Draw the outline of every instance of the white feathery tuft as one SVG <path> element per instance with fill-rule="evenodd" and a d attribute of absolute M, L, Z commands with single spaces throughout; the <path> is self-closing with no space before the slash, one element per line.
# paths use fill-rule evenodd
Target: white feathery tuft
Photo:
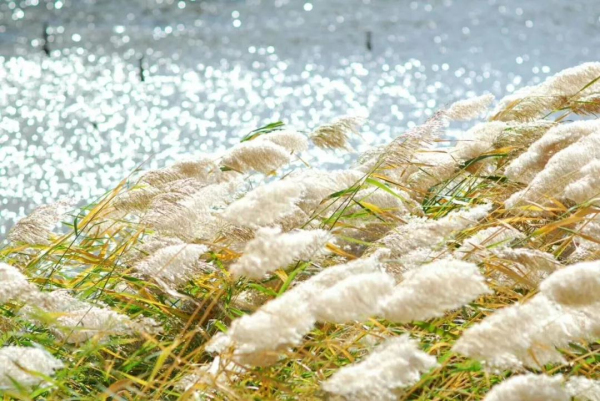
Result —
<path fill-rule="evenodd" d="M 381 313 L 382 301 L 392 293 L 395 283 L 394 278 L 385 272 L 374 272 L 354 275 L 323 291 L 314 294 L 315 298 L 311 301 L 312 305 L 312 311 L 319 322 L 347 323 L 355 321 L 361 321 Z"/>
<path fill-rule="evenodd" d="M 491 227 L 480 231 L 464 241 L 460 248 L 455 251 L 455 255 L 460 258 L 470 259 L 474 261 L 478 261 L 481 260 L 482 256 L 489 254 L 488 249 L 501 249 L 509 245 L 512 240 L 524 238 L 526 236 L 516 229 L 507 225 L 503 225 L 496 227 Z"/>
<path fill-rule="evenodd" d="M 63 363 L 45 350 L 39 348 L 15 346 L 5 346 L 0 349 L 0 390 L 9 390 L 16 389 L 13 381 L 24 387 L 31 387 L 43 384 L 45 380 L 39 376 L 39 374 L 49 377 L 54 375 L 55 371 L 64 368 Z"/>
<path fill-rule="evenodd" d="M 212 270 L 208 264 L 199 260 L 200 256 L 208 251 L 207 247 L 203 245 L 191 244 L 179 244 L 172 245 L 159 249 L 147 257 L 141 260 L 134 265 L 135 270 L 149 277 L 156 277 L 160 279 L 168 285 L 176 287 L 182 285 L 203 271 Z"/>
<path fill-rule="evenodd" d="M 446 115 L 450 120 L 459 121 L 468 121 L 476 118 L 485 113 L 495 98 L 492 94 L 487 94 L 469 99 L 458 101 L 452 104 L 446 111 Z"/>
<path fill-rule="evenodd" d="M 225 155 L 222 160 L 223 165 L 241 173 L 245 173 L 255 171 L 265 174 L 269 174 L 290 162 L 290 152 L 285 148 L 272 142 L 264 140 L 253 140 L 239 143 Z"/>
<path fill-rule="evenodd" d="M 600 261 L 593 261 L 591 262 L 584 262 L 566 267 L 555 272 L 542 282 L 540 286 L 541 293 L 560 304 L 573 307 L 586 306 L 596 303 L 600 303 Z"/>
<path fill-rule="evenodd" d="M 395 288 L 393 293 L 383 302 L 383 316 L 388 320 L 395 322 L 408 322 L 416 320 L 425 320 L 441 316 L 446 312 L 460 307 L 482 295 L 492 293 L 485 283 L 485 279 L 481 274 L 475 264 L 456 260 L 439 260 L 407 272 L 404 276 L 404 280 Z"/>
<path fill-rule="evenodd" d="M 349 401 L 360 401 L 375 400 L 388 401 L 396 400 L 401 390 L 418 382 L 422 374 L 437 366 L 437 362 L 435 358 L 418 349 L 416 341 L 410 339 L 408 335 L 388 339 L 360 362 L 346 366 L 338 370 L 326 381 L 322 384 L 322 388 L 333 395 L 340 396 Z"/>
<path fill-rule="evenodd" d="M 501 282 L 506 282 L 510 280 L 512 284 L 524 281 L 536 287 L 539 282 L 546 278 L 550 274 L 560 268 L 561 264 L 554 258 L 552 254 L 535 249 L 523 248 L 511 248 L 506 246 L 490 250 L 491 254 L 496 258 L 493 262 L 501 264 L 507 271 L 503 271 L 499 270 L 494 272 L 497 279 Z"/>
<path fill-rule="evenodd" d="M 493 387 L 491 391 L 485 396 L 484 401 L 570 401 L 570 397 L 563 385 L 563 379 L 561 375 L 549 376 L 541 374 L 537 375 L 532 373 L 514 376 Z"/>
<path fill-rule="evenodd" d="M 6 303 L 12 300 L 25 300 L 33 293 L 37 291 L 37 288 L 31 284 L 23 274 L 14 266 L 0 262 L 0 304 Z"/>
<path fill-rule="evenodd" d="M 306 136 L 294 130 L 288 129 L 284 130 L 276 131 L 260 136 L 255 140 L 260 141 L 269 141 L 284 148 L 291 153 L 300 153 L 306 151 L 308 148 L 308 140 Z"/>
<path fill-rule="evenodd" d="M 465 331 L 453 347 L 454 351 L 475 359 L 483 361 L 486 367 L 494 372 L 506 369 L 520 370 L 524 367 L 539 368 L 549 363 L 565 363 L 564 359 L 555 347 L 566 347 L 571 342 L 583 339 L 591 339 L 600 333 L 597 308 L 588 310 L 562 307 L 546 297 L 542 294 L 538 294 L 526 303 L 517 303 L 499 310 Z"/>
<path fill-rule="evenodd" d="M 579 376 L 573 376 L 568 379 L 566 383 L 566 389 L 571 396 L 577 401 L 600 401 L 600 380 L 595 380 L 589 379 L 585 377 Z"/>
<path fill-rule="evenodd" d="M 232 203 L 223 211 L 222 217 L 232 223 L 252 228 L 256 228 L 278 224 L 298 213 L 303 213 L 297 206 L 304 194 L 303 188 L 298 186 L 295 181 L 285 180 L 277 181 L 256 188 Z"/>
<path fill-rule="evenodd" d="M 581 170 L 585 165 L 594 160 L 600 158 L 600 131 L 595 131 L 560 151 L 550 158 L 544 169 L 537 174 L 529 184 L 527 188 L 512 195 L 505 203 L 508 208 L 511 208 L 530 203 L 542 204 L 551 204 L 551 198 L 564 198 L 564 190 L 566 186 L 582 177 Z"/>
<path fill-rule="evenodd" d="M 386 252 L 378 252 L 367 258 L 358 259 L 347 263 L 330 267 L 324 270 L 292 288 L 280 296 L 268 302 L 251 315 L 244 315 L 233 322 L 227 334 L 216 336 L 208 343 L 206 350 L 210 352 L 217 352 L 221 353 L 233 347 L 234 351 L 233 356 L 238 362 L 254 365 L 262 365 L 270 363 L 276 357 L 281 348 L 298 344 L 302 339 L 312 328 L 317 319 L 314 312 L 319 305 L 314 304 L 317 297 L 326 290 L 345 280 L 360 274 L 381 272 L 379 258 L 384 256 Z"/>
<path fill-rule="evenodd" d="M 576 142 L 582 138 L 600 130 L 600 121 L 596 120 L 589 121 L 578 121 L 567 124 L 560 124 L 546 132 L 543 136 L 531 145 L 525 152 L 520 155 L 509 164 L 505 171 L 505 175 L 512 180 L 524 183 L 530 183 L 539 172 L 543 170 L 547 163 L 553 155 Z"/>
<path fill-rule="evenodd" d="M 474 206 L 476 207 L 453 212 L 438 220 L 416 217 L 408 219 L 407 224 L 400 226 L 392 232 L 379 241 L 391 250 L 394 257 L 399 257 L 418 248 L 426 248 L 431 249 L 453 233 L 459 231 L 463 230 L 475 224 L 486 216 L 493 207 L 489 204 Z"/>
<path fill-rule="evenodd" d="M 501 136 L 504 131 L 510 127 L 508 123 L 497 121 L 492 121 L 490 122 L 480 123 L 468 130 L 463 137 L 459 138 L 459 141 L 451 153 L 459 160 L 471 160 L 485 153 L 494 149 L 497 139 Z"/>
<path fill-rule="evenodd" d="M 7 238 L 11 241 L 17 243 L 23 243 L 35 245 L 46 245 L 50 244 L 50 238 L 55 227 L 61 220 L 64 216 L 66 212 L 73 208 L 75 202 L 71 199 L 66 199 L 51 204 L 38 207 L 29 215 L 19 220 L 9 232 Z"/>
<path fill-rule="evenodd" d="M 577 180 L 572 182 L 565 187 L 564 192 L 565 197 L 574 201 L 577 203 L 583 203 L 599 196 L 600 194 L 600 159 L 594 159 L 579 170 L 579 176 L 582 176 Z"/>
<path fill-rule="evenodd" d="M 255 238 L 248 242 L 240 259 L 229 268 L 234 277 L 244 276 L 256 279 L 260 279 L 268 273 L 287 266 L 294 261 L 309 260 L 320 256 L 326 252 L 324 245 L 333 238 L 327 231 L 318 229 L 314 230 L 298 230 L 287 233 L 282 233 L 279 227 L 272 228 L 266 227 L 256 231 Z"/>
<path fill-rule="evenodd" d="M 357 134 L 361 126 L 365 123 L 366 119 L 365 117 L 356 115 L 350 115 L 341 117 L 328 124 L 322 125 L 310 134 L 310 138 L 317 147 L 328 149 L 344 149 L 348 148 L 348 139 L 351 134 Z"/>
<path fill-rule="evenodd" d="M 288 346 L 297 345 L 302 339 L 313 327 L 315 320 L 309 309 L 305 292 L 292 289 L 281 296 L 268 302 L 252 315 L 245 315 L 235 320 L 231 325 L 227 334 L 213 337 L 206 347 L 207 352 L 224 352 L 233 346 L 234 350 L 233 356 L 240 363 L 256 365 L 268 364 L 272 359 L 277 357 L 277 351 Z"/>
<path fill-rule="evenodd" d="M 143 216 L 142 222 L 161 232 L 186 238 L 194 237 L 216 224 L 215 214 L 226 207 L 231 201 L 242 182 L 238 179 L 215 184 L 211 184 L 192 190 L 190 194 L 174 193 L 164 193 L 154 198 L 147 214 Z"/>
<path fill-rule="evenodd" d="M 136 330 L 144 329 L 132 321 L 128 316 L 121 314 L 101 305 L 97 306 L 80 300 L 70 295 L 67 291 L 60 290 L 49 292 L 43 292 L 37 293 L 30 305 L 22 309 L 19 313 L 36 322 L 39 315 L 50 314 L 56 320 L 51 323 L 52 332 L 59 338 L 65 342 L 79 344 L 93 337 L 101 339 L 111 335 L 124 335 L 129 334 Z M 145 322 L 150 325 L 151 319 Z"/>

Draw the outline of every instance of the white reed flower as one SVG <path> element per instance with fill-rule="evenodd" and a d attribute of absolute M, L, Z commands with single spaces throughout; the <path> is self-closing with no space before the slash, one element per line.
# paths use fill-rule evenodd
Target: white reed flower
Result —
<path fill-rule="evenodd" d="M 209 352 L 223 352 L 233 347 L 234 351 L 233 355 L 235 359 L 241 363 L 256 365 L 268 364 L 277 356 L 280 349 L 289 346 L 297 345 L 312 328 L 316 320 L 313 309 L 315 300 L 319 294 L 340 282 L 361 273 L 372 273 L 381 271 L 379 258 L 384 256 L 385 252 L 377 252 L 371 256 L 327 268 L 309 279 L 295 286 L 280 296 L 268 302 L 251 315 L 246 315 L 235 320 L 229 329 L 228 333 L 213 337 L 205 349 Z"/>
<path fill-rule="evenodd" d="M 63 290 L 49 292 L 39 292 L 29 306 L 22 309 L 20 313 L 35 321 L 42 317 L 44 322 L 49 316 L 54 320 L 51 324 L 51 329 L 56 336 L 68 343 L 81 343 L 95 336 L 99 338 L 112 335 L 122 335 L 131 333 L 133 324 L 128 316 L 118 313 L 104 306 L 98 306 L 79 300 Z"/>
<path fill-rule="evenodd" d="M 563 379 L 561 375 L 549 376 L 541 374 L 537 375 L 532 373 L 514 376 L 493 387 L 491 391 L 485 396 L 484 401 L 570 401 L 570 397 L 563 385 Z"/>
<path fill-rule="evenodd" d="M 297 345 L 312 328 L 315 323 L 315 319 L 309 309 L 309 304 L 303 291 L 296 291 L 292 289 L 281 296 L 268 302 L 253 314 L 240 317 L 232 323 L 227 335 L 223 335 L 210 341 L 207 347 L 208 352 L 222 352 L 231 346 L 235 347 L 233 357 L 241 363 L 255 364 L 260 365 L 266 363 L 260 360 L 271 361 L 280 349 L 289 346 Z"/>
<path fill-rule="evenodd" d="M 448 123 L 445 112 L 441 111 L 436 113 L 423 124 L 412 128 L 396 138 L 389 144 L 367 153 L 361 159 L 361 164 L 358 169 L 365 172 L 370 172 L 376 170 L 381 170 L 385 175 L 398 182 L 405 182 L 419 168 L 412 161 L 416 151 L 420 149 L 429 147 L 433 144 L 434 140 L 441 136 Z"/>
<path fill-rule="evenodd" d="M 589 379 L 585 377 L 579 376 L 571 376 L 567 381 L 566 385 L 566 389 L 571 396 L 577 401 L 600 401 L 600 380 L 595 380 Z"/>
<path fill-rule="evenodd" d="M 505 203 L 508 208 L 514 207 L 531 202 L 542 204 L 551 202 L 547 198 L 560 198 L 564 197 L 564 189 L 568 184 L 581 178 L 580 169 L 593 160 L 600 158 L 600 131 L 595 132 L 582 138 L 554 155 L 547 163 L 544 169 L 538 173 L 525 190 L 513 194 Z"/>
<path fill-rule="evenodd" d="M 480 231 L 471 237 L 465 240 L 458 250 L 454 251 L 456 256 L 462 258 L 469 258 L 475 261 L 479 261 L 483 255 L 487 254 L 488 249 L 506 247 L 512 240 L 519 239 L 526 237 L 522 233 L 512 227 L 507 225 L 502 226 L 492 227 Z"/>
<path fill-rule="evenodd" d="M 294 182 L 298 188 L 302 188 L 303 195 L 297 204 L 299 208 L 309 215 L 316 211 L 324 210 L 331 201 L 328 202 L 328 197 L 333 194 L 362 184 L 365 178 L 365 173 L 355 170 L 341 170 L 327 171 L 310 169 L 308 170 L 303 170 L 295 174 L 293 172 L 287 180 Z"/>
<path fill-rule="evenodd" d="M 257 230 L 255 238 L 247 243 L 243 254 L 238 261 L 231 266 L 230 270 L 234 277 L 245 276 L 257 279 L 262 278 L 267 273 L 286 267 L 294 261 L 309 260 L 320 256 L 326 251 L 324 245 L 333 238 L 326 230 L 299 230 L 283 234 L 278 226 L 274 228 L 264 228 Z"/>
<path fill-rule="evenodd" d="M 558 261 L 551 254 L 535 249 L 502 247 L 500 248 L 492 249 L 491 252 L 496 258 L 495 263 L 499 263 L 508 271 L 496 271 L 496 275 L 500 275 L 503 277 L 501 281 L 512 280 L 513 282 L 522 279 L 531 284 L 536 285 L 557 269 L 562 267 Z"/>
<path fill-rule="evenodd" d="M 395 283 L 394 278 L 385 272 L 374 272 L 354 275 L 323 291 L 314 294 L 315 298 L 311 300 L 312 310 L 317 320 L 322 322 L 347 323 L 354 321 L 361 321 L 373 316 L 380 314 L 383 300 L 391 294 Z"/>
<path fill-rule="evenodd" d="M 440 251 L 429 248 L 417 248 L 401 256 L 396 260 L 401 266 L 400 271 L 397 273 L 402 273 L 416 268 L 420 266 L 431 262 L 440 257 L 444 257 L 444 251 Z"/>
<path fill-rule="evenodd" d="M 446 110 L 446 115 L 450 120 L 459 121 L 468 121 L 476 118 L 486 112 L 488 108 L 495 98 L 492 94 L 487 94 L 476 97 L 455 102 Z"/>
<path fill-rule="evenodd" d="M 159 235 L 153 235 L 153 236 L 144 238 L 133 248 L 129 250 L 124 256 L 123 259 L 126 264 L 133 264 L 136 262 L 149 256 L 162 248 L 175 245 L 181 245 L 185 243 L 182 240 L 176 237 L 172 237 Z"/>
<path fill-rule="evenodd" d="M 590 84 L 600 76 L 600 62 L 587 62 L 575 67 L 568 68 L 561 71 L 555 75 L 548 78 L 542 85 L 544 89 L 553 94 L 560 95 L 572 95 L 579 93 L 586 94 L 598 89 L 600 84 L 596 82 L 585 90 L 584 87 Z"/>
<path fill-rule="evenodd" d="M 416 320 L 424 320 L 442 316 L 446 312 L 460 307 L 482 295 L 491 293 L 485 283 L 485 279 L 475 264 L 456 260 L 439 260 L 407 272 L 404 276 L 404 280 L 396 287 L 391 295 L 383 301 L 383 316 L 390 321 L 399 322 L 408 322 Z"/>
<path fill-rule="evenodd" d="M 113 200 L 112 205 L 119 211 L 128 212 L 141 211 L 147 209 L 150 205 L 154 197 L 160 194 L 161 190 L 146 184 L 145 186 L 135 187 L 127 190 L 117 195 Z"/>
<path fill-rule="evenodd" d="M 203 245 L 191 244 L 180 244 L 167 246 L 158 250 L 149 256 L 141 260 L 134 265 L 135 270 L 149 277 L 158 278 L 170 286 L 176 287 L 184 284 L 203 271 L 212 270 L 207 263 L 199 260 L 200 256 L 208 251 L 207 247 Z"/>
<path fill-rule="evenodd" d="M 10 241 L 20 243 L 45 245 L 50 244 L 50 238 L 55 227 L 61 220 L 66 212 L 70 210 L 74 204 L 73 200 L 68 199 L 36 208 L 30 215 L 19 220 L 9 232 L 7 237 Z"/>
<path fill-rule="evenodd" d="M 418 349 L 417 342 L 410 339 L 407 334 L 402 336 L 388 339 L 360 362 L 346 366 L 338 370 L 326 381 L 322 384 L 322 388 L 329 393 L 342 397 L 346 400 L 362 401 L 373 400 L 396 400 L 400 391 L 404 388 L 412 385 L 419 381 L 421 374 L 437 366 L 435 358 Z"/>
<path fill-rule="evenodd" d="M 146 171 L 140 178 L 140 183 L 148 185 L 153 188 L 160 188 L 169 183 L 183 178 L 184 177 L 175 170 L 176 169 L 166 168 Z"/>
<path fill-rule="evenodd" d="M 560 304 L 575 307 L 589 305 L 600 302 L 600 261 L 593 261 L 591 262 L 584 262 L 566 267 L 555 272 L 542 282 L 540 286 L 541 292 L 549 298 Z"/>
<path fill-rule="evenodd" d="M 298 186 L 293 180 L 285 180 L 285 179 L 260 186 L 249 192 L 239 199 L 230 204 L 222 213 L 222 217 L 232 223 L 253 228 L 272 225 L 279 223 L 302 210 L 297 207 L 297 203 L 302 199 L 304 192 L 302 186 Z"/>
<path fill-rule="evenodd" d="M 208 184 L 204 181 L 198 180 L 191 178 L 184 178 L 182 179 L 176 180 L 165 184 L 161 189 L 161 194 L 176 197 L 180 199 L 184 199 L 188 196 L 190 196 L 205 188 L 210 187 L 212 183 Z M 225 180 L 221 182 L 228 182 L 228 180 Z"/>
<path fill-rule="evenodd" d="M 272 142 L 284 148 L 292 153 L 300 153 L 306 151 L 308 148 L 308 140 L 306 136 L 294 130 L 287 129 L 285 130 L 276 131 L 259 136 L 256 140 L 261 141 L 267 141 Z"/>
<path fill-rule="evenodd" d="M 437 220 L 417 217 L 409 219 L 405 225 L 401 225 L 385 237 L 379 241 L 392 251 L 393 257 L 399 257 L 418 248 L 426 248 L 431 249 L 453 233 L 463 230 L 474 225 L 488 214 L 492 206 L 488 204 L 475 206 L 471 208 L 452 212 L 446 216 Z"/>
<path fill-rule="evenodd" d="M 552 128 L 558 125 L 553 121 L 541 119 L 533 119 L 535 120 L 517 123 L 511 122 L 508 129 L 504 130 L 496 139 L 494 145 L 495 148 L 503 148 L 507 147 L 511 148 L 515 151 L 525 150 L 533 143 L 539 139 Z"/>
<path fill-rule="evenodd" d="M 595 159 L 581 168 L 579 174 L 581 178 L 567 185 L 564 191 L 565 197 L 578 203 L 582 203 L 600 195 L 600 159 Z"/>
<path fill-rule="evenodd" d="M 168 198 L 170 203 L 174 203 L 191 195 L 212 184 L 217 184 L 232 180 L 231 173 L 222 172 L 214 162 L 206 157 L 190 159 L 184 159 L 166 168 L 148 171 L 141 176 L 138 185 L 117 195 L 111 204 L 118 210 L 126 212 L 144 211 L 151 206 L 156 197 Z"/>
<path fill-rule="evenodd" d="M 346 116 L 339 118 L 328 124 L 323 125 L 317 128 L 314 132 L 309 135 L 315 145 L 321 148 L 340 149 L 344 149 L 348 147 L 348 138 L 350 134 L 358 134 L 360 127 L 365 123 L 366 118 L 362 116 Z"/>
<path fill-rule="evenodd" d="M 476 325 L 467 329 L 453 347 L 455 351 L 472 358 L 482 360 L 488 368 L 493 370 L 512 369 L 519 369 L 524 366 L 534 368 L 550 363 L 564 363 L 564 358 L 555 348 L 568 346 L 569 342 L 592 338 L 600 332 L 593 310 L 586 311 L 560 306 L 540 293 L 526 303 L 517 303 L 497 311 Z"/>
<path fill-rule="evenodd" d="M 189 238 L 193 238 L 206 227 L 215 224 L 215 214 L 229 204 L 241 183 L 238 179 L 205 186 L 189 195 L 166 193 L 155 197 L 147 214 L 143 216 L 142 222 L 162 232 Z"/>
<path fill-rule="evenodd" d="M 140 182 L 150 185 L 152 187 L 161 189 L 172 182 L 187 179 L 192 179 L 204 185 L 215 182 L 219 178 L 221 173 L 218 167 L 207 155 L 192 159 L 188 158 L 181 160 L 166 168 L 155 170 L 151 170 L 143 174 L 140 178 Z"/>
<path fill-rule="evenodd" d="M 367 207 L 372 204 L 387 214 L 402 215 L 409 213 L 404 203 L 404 199 L 410 199 L 406 193 L 399 191 L 398 197 L 378 188 L 369 188 L 360 190 L 353 195 L 353 201 Z M 353 205 L 348 208 L 349 211 L 357 211 L 362 210 L 362 207 L 358 205 Z"/>
<path fill-rule="evenodd" d="M 491 113 L 495 119 L 504 117 L 505 120 L 510 120 L 510 118 L 506 115 L 511 111 L 514 106 L 518 104 L 529 95 L 533 93 L 537 90 L 537 86 L 525 86 L 518 89 L 514 92 L 500 99 Z"/>
<path fill-rule="evenodd" d="M 466 161 L 473 159 L 485 153 L 494 150 L 496 142 L 503 132 L 511 126 L 507 123 L 496 121 L 492 121 L 478 124 L 473 127 L 465 133 L 464 138 L 460 137 L 458 142 L 452 153 L 457 159 Z"/>
<path fill-rule="evenodd" d="M 39 348 L 15 346 L 5 346 L 0 349 L 0 390 L 11 390 L 15 389 L 15 382 L 24 387 L 31 387 L 43 384 L 45 380 L 35 373 L 49 377 L 53 375 L 55 371 L 64 368 L 63 363 L 45 350 Z"/>
<path fill-rule="evenodd" d="M 590 120 L 588 121 L 578 121 L 567 124 L 561 124 L 552 128 L 520 155 L 509 164 L 505 171 L 506 176 L 515 181 L 526 183 L 530 183 L 538 173 L 543 170 L 549 160 L 553 155 L 576 142 L 582 138 L 600 130 L 600 121 L 596 120 Z"/>
<path fill-rule="evenodd" d="M 600 74 L 600 63 L 585 63 L 579 66 L 566 69 L 548 78 L 542 83 L 536 86 L 523 88 L 501 100 L 496 109 L 496 119 L 507 121 L 512 120 L 531 120 L 542 116 L 548 112 L 565 105 L 568 101 L 578 98 L 584 98 L 598 90 L 598 82 L 593 82 Z"/>
<path fill-rule="evenodd" d="M 597 255 L 600 251 L 600 243 L 596 242 L 600 240 L 600 215 L 594 215 L 590 218 L 586 219 L 577 224 L 574 230 L 579 235 L 574 238 L 574 243 L 577 247 L 571 256 L 570 254 L 569 261 L 576 262 L 587 260 L 598 259 Z"/>
<path fill-rule="evenodd" d="M 417 153 L 414 163 L 419 166 L 419 170 L 412 174 L 408 180 L 410 187 L 424 194 L 431 187 L 451 177 L 455 173 L 458 166 L 458 161 L 451 153 L 437 149 L 438 150 L 430 150 Z"/>
<path fill-rule="evenodd" d="M 234 147 L 223 157 L 222 161 L 223 165 L 241 173 L 246 173 L 252 171 L 257 171 L 266 175 L 271 173 L 286 164 L 290 163 L 290 153 L 287 149 L 272 142 L 264 140 L 251 140 L 239 144 Z"/>
<path fill-rule="evenodd" d="M 22 273 L 14 266 L 0 262 L 0 304 L 6 303 L 12 300 L 26 300 L 33 293 L 37 291 L 36 287 L 32 285 Z"/>
<path fill-rule="evenodd" d="M 221 171 L 215 163 L 212 157 L 205 155 L 193 158 L 184 158 L 173 164 L 170 168 L 172 169 L 186 178 L 190 178 L 205 183 L 219 182 L 221 178 Z"/>
<path fill-rule="evenodd" d="M 297 286 L 298 288 L 311 294 L 316 294 L 345 280 L 356 275 L 370 273 L 374 273 L 383 271 L 382 264 L 380 260 L 389 256 L 389 251 L 385 249 L 380 249 L 369 256 L 353 260 L 349 262 L 328 267 Z"/>

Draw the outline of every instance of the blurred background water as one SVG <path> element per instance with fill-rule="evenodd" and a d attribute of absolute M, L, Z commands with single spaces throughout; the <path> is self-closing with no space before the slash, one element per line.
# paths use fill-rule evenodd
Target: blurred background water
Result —
<path fill-rule="evenodd" d="M 537 83 L 548 75 L 585 61 L 598 60 L 600 45 L 600 8 L 597 0 L 555 0 L 537 1 L 505 0 L 145 0 L 0 0 L 0 239 L 17 219 L 37 206 L 68 196 L 87 202 L 107 191 L 143 162 L 146 168 L 162 167 L 181 155 L 222 151 L 255 127 L 279 120 L 306 131 L 339 115 L 366 110 L 371 118 L 355 150 L 387 141 L 423 120 L 435 110 L 461 98 L 490 92 L 500 97 L 523 85 Z M 350 156 L 324 151 L 308 161 L 330 169 L 345 163 Z"/>

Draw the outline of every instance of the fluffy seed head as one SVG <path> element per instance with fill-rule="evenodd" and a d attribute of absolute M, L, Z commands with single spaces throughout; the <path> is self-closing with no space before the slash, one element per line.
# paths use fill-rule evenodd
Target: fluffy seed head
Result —
<path fill-rule="evenodd" d="M 39 348 L 12 346 L 0 347 L 0 389 L 10 390 L 15 388 L 13 381 L 24 387 L 32 387 L 43 383 L 44 379 L 33 374 L 36 373 L 46 376 L 52 376 L 56 370 L 63 368 L 63 363 L 44 350 Z"/>
<path fill-rule="evenodd" d="M 234 277 L 245 276 L 257 279 L 262 278 L 265 274 L 287 266 L 294 261 L 305 260 L 310 260 L 323 254 L 325 250 L 324 245 L 333 238 L 326 230 L 299 230 L 288 233 L 282 233 L 281 228 L 262 228 L 257 231 L 254 239 L 247 243 L 243 254 L 239 260 L 231 266 L 230 270 Z"/>
<path fill-rule="evenodd" d="M 398 391 L 415 383 L 420 379 L 421 374 L 437 366 L 435 358 L 418 349 L 416 341 L 410 339 L 407 334 L 387 340 L 361 361 L 344 367 L 335 372 L 322 386 L 324 390 L 331 394 L 343 397 L 347 400 L 365 401 L 370 400 L 397 400 Z"/>
<path fill-rule="evenodd" d="M 406 225 L 402 225 L 379 241 L 392 251 L 393 257 L 399 257 L 418 248 L 424 248 L 431 249 L 453 233 L 462 230 L 476 224 L 481 219 L 485 217 L 491 209 L 491 205 L 479 205 L 471 208 L 453 212 L 438 220 L 435 220 L 417 217 L 409 219 Z"/>
<path fill-rule="evenodd" d="M 561 375 L 553 376 L 530 374 L 524 374 L 511 377 L 500 384 L 494 386 L 484 399 L 484 401 L 570 401 L 570 396 L 563 386 L 563 379 Z"/>
<path fill-rule="evenodd" d="M 565 197 L 579 203 L 585 202 L 600 195 L 600 160 L 596 159 L 583 166 L 579 172 L 581 178 L 567 185 L 564 191 Z"/>
<path fill-rule="evenodd" d="M 239 199 L 230 204 L 222 213 L 222 217 L 234 224 L 247 227 L 254 228 L 279 224 L 299 213 L 304 214 L 297 206 L 303 196 L 303 188 L 298 186 L 296 182 L 284 179 L 260 186 L 249 192 Z"/>
<path fill-rule="evenodd" d="M 23 300 L 27 298 L 27 296 L 37 290 L 16 267 L 0 262 L 0 304 L 2 304 L 17 299 Z"/>
<path fill-rule="evenodd" d="M 149 277 L 158 278 L 170 286 L 176 287 L 181 285 L 191 279 L 196 275 L 203 271 L 212 270 L 206 263 L 199 260 L 200 256 L 207 252 L 208 248 L 204 245 L 188 244 L 179 244 L 167 246 L 158 250 L 149 256 L 141 260 L 135 264 L 134 269 L 143 274 Z"/>
<path fill-rule="evenodd" d="M 584 262 L 566 267 L 557 271 L 543 281 L 540 287 L 541 292 L 551 299 L 561 304 L 575 307 L 588 305 L 600 302 L 600 261 L 594 261 L 592 262 Z"/>
<path fill-rule="evenodd" d="M 73 201 L 69 199 L 60 201 L 49 205 L 45 205 L 37 208 L 28 216 L 18 221 L 8 234 L 8 239 L 13 242 L 37 245 L 36 244 L 46 245 L 50 243 L 50 238 L 53 230 L 63 217 L 65 213 L 73 207 Z"/>
<path fill-rule="evenodd" d="M 285 130 L 275 131 L 261 136 L 256 140 L 263 141 L 268 141 L 280 146 L 292 153 L 300 153 L 306 151 L 308 148 L 308 140 L 306 136 L 296 131 L 287 129 L 289 130 Z"/>
<path fill-rule="evenodd" d="M 328 124 L 323 125 L 316 129 L 310 136 L 311 139 L 315 145 L 321 148 L 338 149 L 344 149 L 348 147 L 348 139 L 350 134 L 357 134 L 360 128 L 365 122 L 365 118 L 361 116 L 344 116 Z"/>
<path fill-rule="evenodd" d="M 93 337 L 101 339 L 111 335 L 124 335 L 132 332 L 132 322 L 127 315 L 121 314 L 101 305 L 93 305 L 75 298 L 66 291 L 58 290 L 50 292 L 41 292 L 36 294 L 31 304 L 20 311 L 21 314 L 35 321 L 40 314 L 46 318 L 50 317 L 54 320 L 51 325 L 52 332 L 59 338 L 68 343 L 79 344 Z"/>
<path fill-rule="evenodd" d="M 539 139 L 531 145 L 528 149 L 509 164 L 505 171 L 505 175 L 511 179 L 519 182 L 528 183 L 532 181 L 536 174 L 543 170 L 547 163 L 553 155 L 584 137 L 596 131 L 600 131 L 600 121 L 594 120 L 590 121 L 578 121 L 567 124 L 561 124 L 554 127 L 548 131 Z"/>
<path fill-rule="evenodd" d="M 454 350 L 471 358 L 482 360 L 488 369 L 495 371 L 505 369 L 514 369 L 519 370 L 523 367 L 538 368 L 549 363 L 565 363 L 564 359 L 555 347 L 566 347 L 570 342 L 593 337 L 598 334 L 597 317 L 580 310 L 558 306 L 542 294 L 538 294 L 526 303 L 517 303 L 497 311 L 479 323 L 467 329 L 453 347 Z"/>
<path fill-rule="evenodd" d="M 578 401 L 600 401 L 600 380 L 594 380 L 590 379 L 580 376 L 574 376 L 569 378 L 566 384 L 566 389 L 570 395 Z"/>
<path fill-rule="evenodd" d="M 494 101 L 495 97 L 490 94 L 483 95 L 473 98 L 455 102 L 446 110 L 446 114 L 450 120 L 461 121 L 467 121 L 478 117 L 484 113 L 488 108 L 490 104 Z"/>
<path fill-rule="evenodd" d="M 383 315 L 386 319 L 396 322 L 408 322 L 416 320 L 425 320 L 443 315 L 446 311 L 458 308 L 482 295 L 492 293 L 485 284 L 485 280 L 475 264 L 454 260 L 440 260 L 407 272 L 404 276 L 404 280 L 395 288 L 393 293 L 383 302 Z"/>
<path fill-rule="evenodd" d="M 253 171 L 257 171 L 266 175 L 278 169 L 284 165 L 290 162 L 290 152 L 283 147 L 269 141 L 263 140 L 253 140 L 241 143 L 237 145 L 223 157 L 222 161 L 223 165 L 241 173 L 245 173 Z"/>
<path fill-rule="evenodd" d="M 322 322 L 345 323 L 364 320 L 372 316 L 378 315 L 381 311 L 382 301 L 391 294 L 395 283 L 394 278 L 384 272 L 378 272 L 374 273 L 358 274 L 344 280 L 330 288 L 322 292 L 315 294 L 316 298 L 312 301 L 313 305 L 312 309 L 317 320 Z"/>

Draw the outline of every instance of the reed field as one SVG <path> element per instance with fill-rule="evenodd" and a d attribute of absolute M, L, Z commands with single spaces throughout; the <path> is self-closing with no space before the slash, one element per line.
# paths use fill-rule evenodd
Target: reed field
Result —
<path fill-rule="evenodd" d="M 14 225 L 0 254 L 0 393 L 5 400 L 372 400 L 600 401 L 600 119 L 600 63 L 588 63 L 563 71 L 536 86 L 523 88 L 500 100 L 488 94 L 450 104 L 388 143 L 362 154 L 345 170 L 320 170 L 310 165 L 310 152 L 316 147 L 335 153 L 350 151 L 367 116 L 349 114 L 310 132 L 277 121 L 249 133 L 227 152 L 184 159 L 157 171 L 141 167 L 95 202 L 78 209 L 69 198 L 37 209 Z M 451 126 L 467 121 L 471 126 L 449 145 L 445 131 Z"/>

